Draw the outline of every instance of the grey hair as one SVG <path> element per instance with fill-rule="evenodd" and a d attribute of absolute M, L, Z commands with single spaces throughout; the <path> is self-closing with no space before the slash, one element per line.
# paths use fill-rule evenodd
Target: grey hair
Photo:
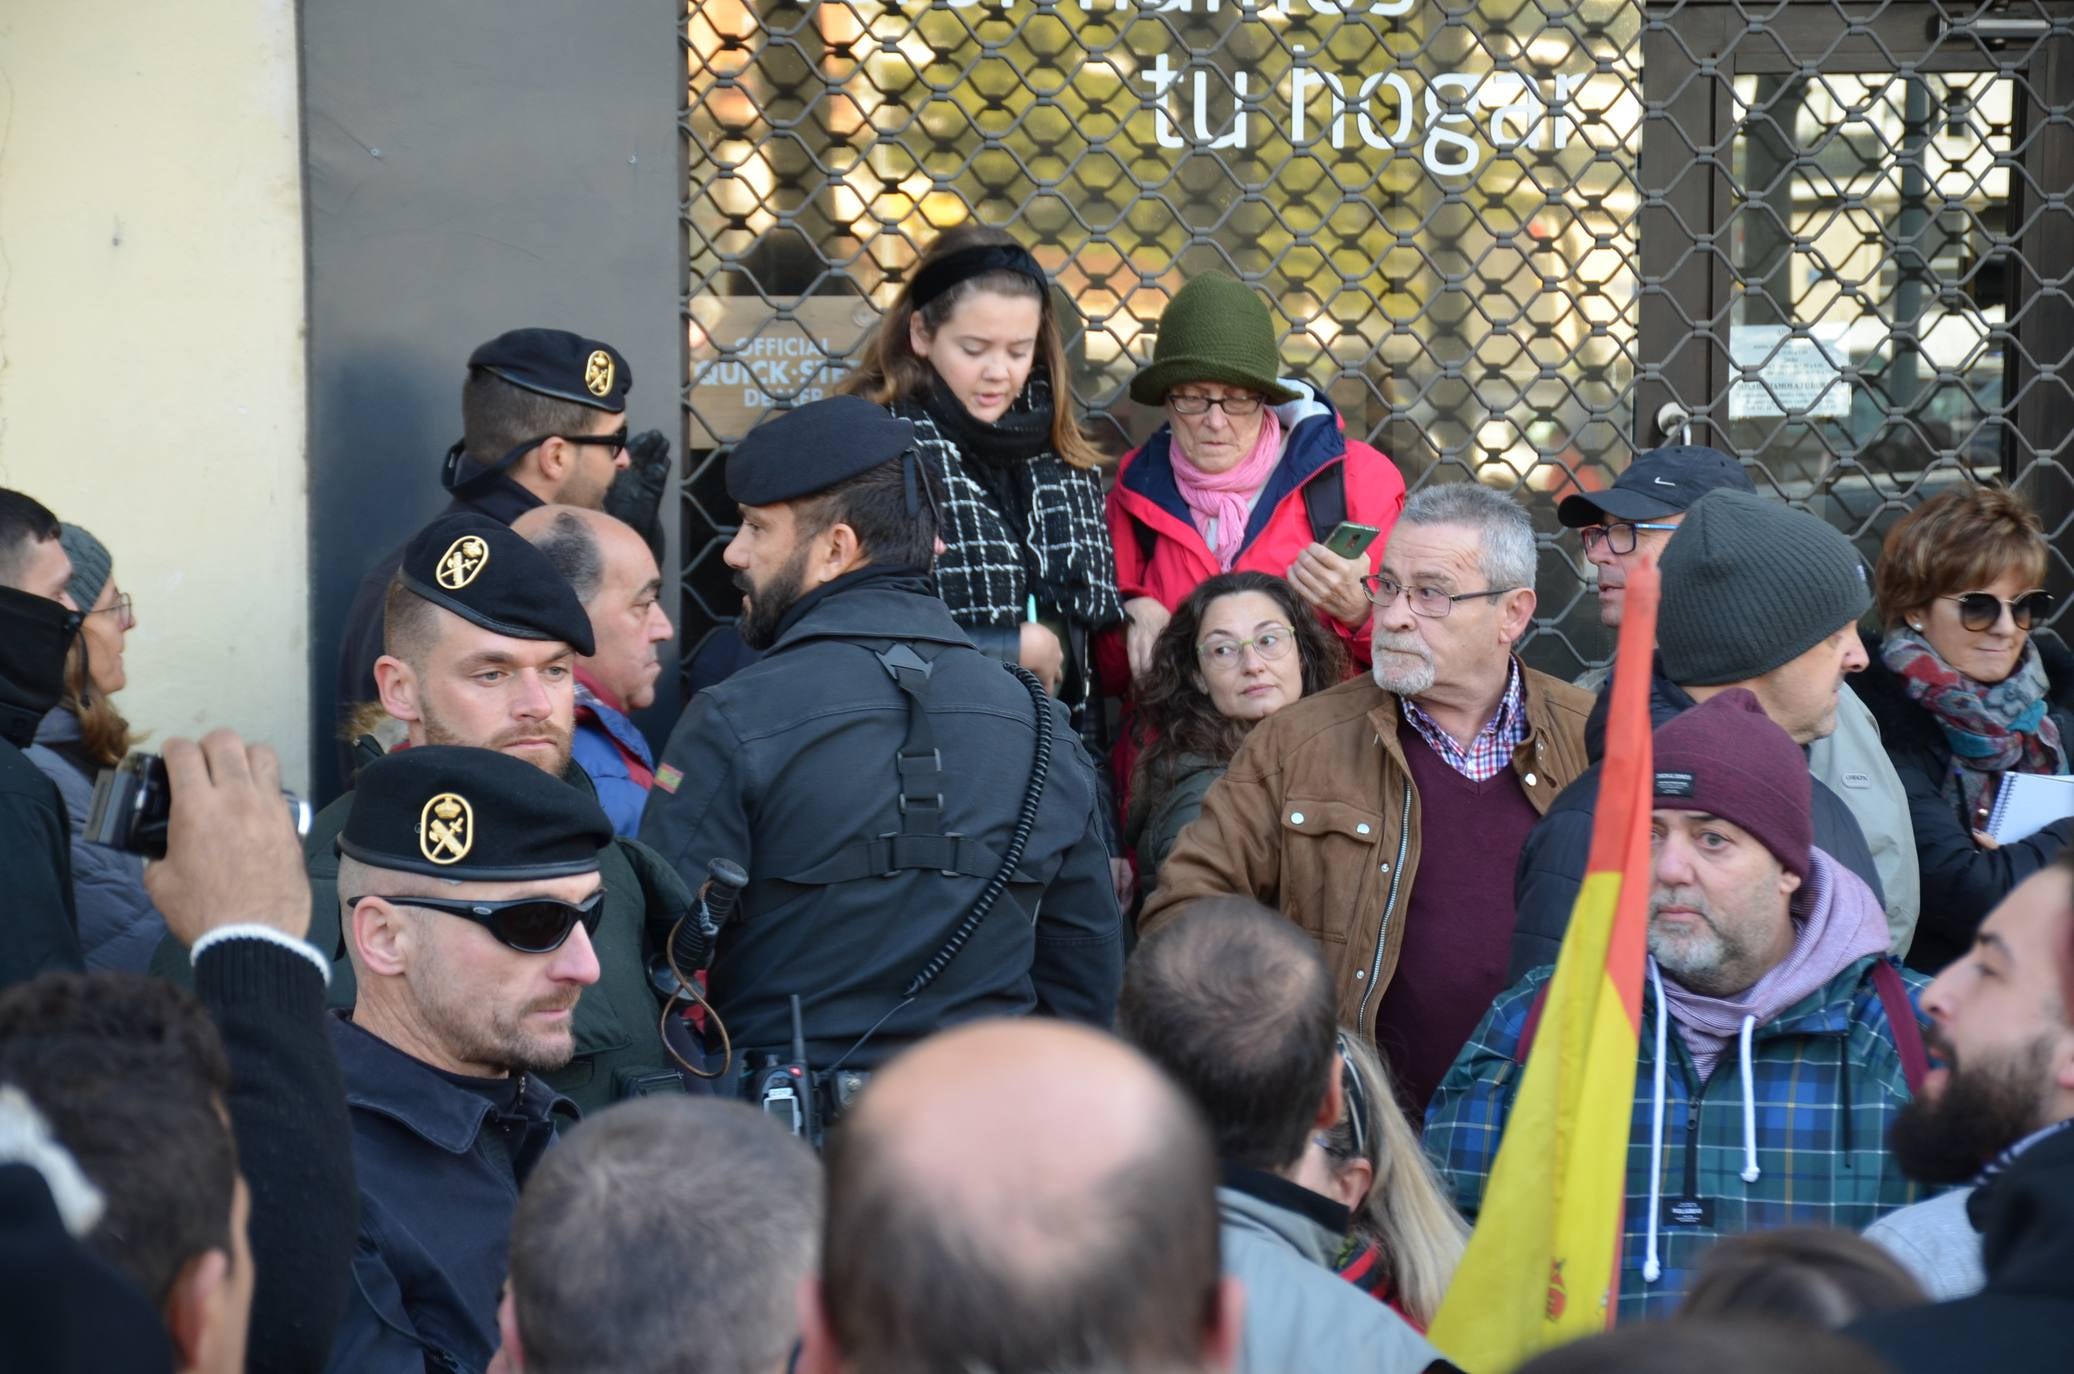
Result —
<path fill-rule="evenodd" d="M 1422 526 L 1449 525 L 1466 527 L 1479 532 L 1479 564 L 1490 587 L 1534 589 L 1538 557 L 1532 521 L 1524 507 L 1506 495 L 1473 481 L 1427 486 L 1412 494 L 1400 516 L 1402 522 Z"/>

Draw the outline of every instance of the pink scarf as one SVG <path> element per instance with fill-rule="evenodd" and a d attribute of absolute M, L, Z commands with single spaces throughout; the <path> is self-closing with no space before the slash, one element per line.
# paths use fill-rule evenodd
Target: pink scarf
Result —
<path fill-rule="evenodd" d="M 1234 467 L 1219 473 L 1204 472 L 1187 457 L 1176 431 L 1171 444 L 1172 468 L 1181 495 L 1206 543 L 1210 540 L 1212 520 L 1216 527 L 1215 544 L 1212 550 L 1221 571 L 1230 571 L 1243 542 L 1250 512 L 1249 503 L 1262 490 L 1280 457 L 1282 430 L 1273 408 L 1263 407 L 1261 426 L 1252 452 Z"/>

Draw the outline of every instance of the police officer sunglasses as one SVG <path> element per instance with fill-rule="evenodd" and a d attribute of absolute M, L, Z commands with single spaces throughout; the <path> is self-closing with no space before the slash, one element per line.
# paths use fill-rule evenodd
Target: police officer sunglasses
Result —
<path fill-rule="evenodd" d="M 1957 603 L 1961 622 L 1967 631 L 1982 632 L 1990 630 L 1999 622 L 2004 606 L 2008 607 L 2014 626 L 2021 631 L 2030 631 L 2035 623 L 2049 617 L 2054 599 L 2050 593 L 2034 590 L 2006 603 L 1988 592 L 1973 592 L 1939 597 Z"/>
<path fill-rule="evenodd" d="M 379 899 L 397 907 L 414 907 L 466 919 L 487 928 L 496 940 L 519 953 L 538 954 L 559 950 L 579 922 L 588 936 L 594 936 L 600 922 L 606 890 L 602 885 L 581 902 L 573 904 L 550 898 L 536 897 L 476 902 L 419 896 L 383 896 Z M 366 900 L 365 896 L 353 900 L 350 905 Z"/>
<path fill-rule="evenodd" d="M 542 443 L 545 437 L 559 438 L 568 443 L 579 445 L 605 446 L 611 450 L 614 457 L 627 448 L 630 435 L 628 426 L 623 426 L 613 432 L 602 435 L 556 435 L 544 436 Z"/>

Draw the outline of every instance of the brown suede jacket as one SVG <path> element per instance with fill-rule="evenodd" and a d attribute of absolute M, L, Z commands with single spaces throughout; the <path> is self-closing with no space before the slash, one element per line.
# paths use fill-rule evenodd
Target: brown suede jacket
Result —
<path fill-rule="evenodd" d="M 1341 1022 L 1373 1034 L 1373 1010 L 1394 973 L 1403 936 L 1401 915 L 1416 877 L 1420 847 L 1418 802 L 1398 734 L 1402 719 L 1398 699 L 1364 676 L 1291 704 L 1255 727 L 1170 852 L 1139 921 L 1140 934 L 1155 930 L 1192 897 L 1243 893 L 1277 909 L 1316 939 L 1338 982 Z M 1593 695 L 1529 668 L 1522 678 L 1530 729 L 1510 761 L 1531 804 L 1544 815 L 1557 795 L 1588 767 L 1583 734 Z M 1490 860 L 1511 870 L 1518 856 L 1493 854 Z"/>

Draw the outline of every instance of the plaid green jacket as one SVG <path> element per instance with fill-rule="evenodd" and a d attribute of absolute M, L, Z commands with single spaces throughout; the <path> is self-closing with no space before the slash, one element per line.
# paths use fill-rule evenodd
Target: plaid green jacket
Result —
<path fill-rule="evenodd" d="M 1674 1027 L 1668 1040 L 1673 1060 L 1666 1073 L 1658 1236 L 1659 1279 L 1645 1281 L 1657 1006 L 1646 982 L 1630 1140 L 1618 1320 L 1664 1316 L 1677 1306 L 1703 1251 L 1720 1236 L 1787 1225 L 1834 1226 L 1858 1231 L 1879 1217 L 1927 1196 L 1929 1191 L 1903 1177 L 1884 1145 L 1888 1126 L 1910 1095 L 1897 1049 L 1865 957 L 1752 1035 L 1752 1098 L 1744 1102 L 1739 1045 L 1729 1046 L 1703 1085 Z M 1475 1219 L 1521 1077 L 1518 1047 L 1531 1006 L 1554 970 L 1543 967 L 1499 997 L 1451 1068 L 1429 1107 L 1423 1138 L 1464 1216 Z M 1754 1113 L 1759 1178 L 1745 1183 L 1745 1110 Z M 1904 969 L 1912 1003 L 1928 981 Z"/>

